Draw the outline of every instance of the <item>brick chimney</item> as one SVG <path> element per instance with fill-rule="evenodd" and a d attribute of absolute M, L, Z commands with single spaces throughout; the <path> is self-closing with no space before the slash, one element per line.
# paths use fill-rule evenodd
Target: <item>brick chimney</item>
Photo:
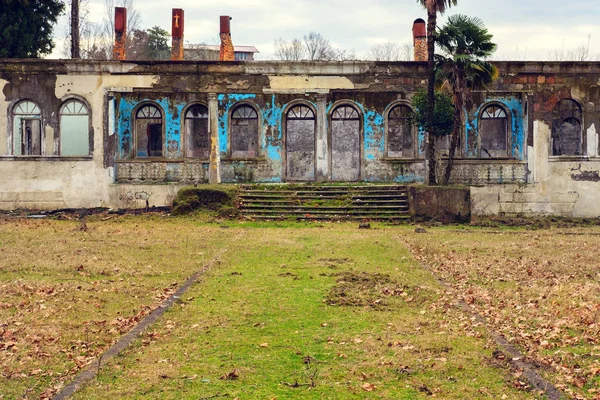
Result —
<path fill-rule="evenodd" d="M 113 59 L 118 60 L 126 60 L 126 33 L 127 13 L 126 8 L 122 7 L 115 7 L 115 19 L 114 23 L 115 33 L 115 40 L 113 48 Z"/>
<path fill-rule="evenodd" d="M 177 9 L 173 8 L 172 11 L 172 36 L 171 59 L 174 60 L 183 60 L 184 58 L 183 38 L 184 38 L 184 9 Z"/>
<path fill-rule="evenodd" d="M 419 18 L 420 19 L 415 20 L 413 24 L 414 53 L 414 61 L 427 61 L 428 59 L 427 41 L 426 24 L 423 19 Z"/>
<path fill-rule="evenodd" d="M 230 21 L 232 18 L 228 16 L 220 16 L 220 38 L 221 42 L 219 60 L 222 61 L 235 61 L 234 48 L 231 38 Z"/>

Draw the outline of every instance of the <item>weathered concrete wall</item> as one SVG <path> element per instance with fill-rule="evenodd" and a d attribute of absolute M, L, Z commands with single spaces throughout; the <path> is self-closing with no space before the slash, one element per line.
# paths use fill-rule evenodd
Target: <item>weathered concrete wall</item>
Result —
<path fill-rule="evenodd" d="M 388 114 L 394 105 L 409 104 L 413 94 L 426 86 L 426 63 L 320 62 L 92 62 L 88 61 L 6 60 L 0 62 L 0 181 L 0 208 L 124 207 L 168 204 L 178 188 L 185 184 L 211 182 L 292 182 L 295 176 L 288 171 L 294 151 L 288 150 L 287 117 L 293 106 L 304 105 L 314 114 L 314 149 L 304 152 L 315 159 L 303 162 L 310 178 L 320 182 L 335 180 L 340 168 L 346 168 L 336 154 L 343 154 L 346 140 L 359 145 L 349 157 L 356 157 L 352 179 L 369 182 L 424 182 L 424 132 L 414 132 L 414 150 L 410 156 L 388 157 Z M 473 109 L 467 110 L 468 117 L 451 181 L 472 185 L 473 213 L 547 213 L 577 216 L 600 216 L 600 165 L 598 129 L 600 122 L 600 63 L 573 63 L 499 62 L 500 77 L 490 89 L 474 93 Z M 60 109 L 66 100 L 79 99 L 90 108 L 90 155 L 75 157 L 61 156 Z M 21 100 L 33 101 L 41 110 L 43 154 L 34 156 L 15 156 L 13 141 L 18 139 L 12 116 L 13 107 Z M 135 153 L 135 113 L 144 103 L 158 106 L 163 117 L 163 152 L 160 157 L 141 157 Z M 558 105 L 566 98 L 579 106 L 581 132 L 578 154 L 556 155 L 552 142 L 556 140 Z M 210 157 L 205 159 L 186 156 L 185 113 L 192 104 L 204 104 L 209 114 Z M 245 158 L 232 153 L 232 114 L 238 105 L 249 105 L 257 112 L 256 152 Z M 507 116 L 506 151 L 488 152 L 483 145 L 482 115 L 489 105 L 500 108 Z M 337 107 L 350 107 L 359 115 L 346 124 L 334 121 Z"/>
<path fill-rule="evenodd" d="M 409 186 L 409 211 L 411 216 L 419 218 L 433 218 L 442 221 L 469 221 L 471 214 L 471 195 L 468 187 L 419 186 Z"/>

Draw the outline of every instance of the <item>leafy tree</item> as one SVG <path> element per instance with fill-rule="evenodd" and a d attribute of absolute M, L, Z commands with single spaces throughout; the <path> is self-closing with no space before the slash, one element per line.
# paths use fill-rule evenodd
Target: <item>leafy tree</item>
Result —
<path fill-rule="evenodd" d="M 453 123 L 454 107 L 452 101 L 452 97 L 447 93 L 440 91 L 435 91 L 433 126 L 429 124 L 428 115 L 428 106 L 430 103 L 428 99 L 428 92 L 424 90 L 420 90 L 412 97 L 412 103 L 414 111 L 412 117 L 414 123 L 422 130 L 426 130 L 428 126 L 432 126 L 431 132 L 435 132 L 435 136 L 431 134 L 430 140 L 437 143 L 441 138 L 450 134 L 453 129 Z M 434 160 L 438 161 L 440 152 L 439 146 L 435 146 Z M 436 167 L 435 173 L 437 178 L 438 172 Z"/>
<path fill-rule="evenodd" d="M 486 60 L 496 50 L 496 45 L 491 41 L 493 36 L 489 33 L 481 19 L 462 15 L 454 15 L 449 18 L 445 26 L 437 32 L 437 43 L 442 53 L 441 55 L 436 55 L 436 72 L 438 81 L 447 81 L 451 89 L 454 107 L 454 124 L 451 139 L 449 157 L 444 176 L 444 184 L 448 183 L 453 165 L 454 156 L 460 140 L 460 133 L 465 121 L 464 108 L 471 108 L 472 104 L 470 89 L 474 87 L 480 87 L 491 82 L 498 74 L 496 67 Z"/>
<path fill-rule="evenodd" d="M 159 60 L 170 59 L 170 49 L 169 42 L 171 35 L 164 29 L 158 26 L 155 26 L 147 30 L 148 36 L 148 48 L 151 59 Z"/>
<path fill-rule="evenodd" d="M 435 63 L 434 58 L 436 34 L 436 22 L 438 13 L 443 14 L 447 8 L 457 4 L 458 0 L 417 0 L 427 11 L 428 18 L 427 25 L 428 70 L 428 98 L 429 102 L 428 109 L 428 126 L 427 130 L 429 134 L 435 135 L 433 123 L 434 115 L 434 107 L 435 97 L 434 93 L 435 83 Z M 429 163 L 429 184 L 437 184 L 435 170 L 436 172 L 435 159 L 435 151 L 433 143 L 430 140 L 427 156 Z"/>
<path fill-rule="evenodd" d="M 54 46 L 52 35 L 53 26 L 64 9 L 64 4 L 58 0 L 0 0 L 0 58 L 37 58 L 42 55 L 51 53 Z"/>

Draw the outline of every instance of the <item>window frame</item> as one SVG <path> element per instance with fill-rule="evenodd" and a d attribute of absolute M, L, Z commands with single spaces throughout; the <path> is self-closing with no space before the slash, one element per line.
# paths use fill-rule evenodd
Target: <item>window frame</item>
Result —
<path fill-rule="evenodd" d="M 402 156 L 390 156 L 389 149 L 389 127 L 390 115 L 393 109 L 400 106 L 408 107 L 409 111 L 414 113 L 414 109 L 409 101 L 403 100 L 398 100 L 389 104 L 384 112 L 384 133 L 385 149 L 384 154 L 385 158 L 397 160 L 415 160 L 419 158 L 419 142 L 418 129 L 416 124 L 411 124 L 411 135 L 413 144 L 412 155 L 405 155 L 403 149 Z"/>
<path fill-rule="evenodd" d="M 585 119 L 584 108 L 581 101 L 572 97 L 566 97 L 560 99 L 555 105 L 552 111 L 552 119 L 550 124 L 549 147 L 548 149 L 550 158 L 556 160 L 569 160 L 586 159 L 588 158 L 587 149 L 587 136 L 584 131 L 584 121 Z M 564 154 L 558 155 L 554 154 L 554 140 L 555 130 L 567 120 L 567 119 L 573 118 L 578 120 L 580 125 L 579 128 L 579 134 L 581 142 L 581 154 Z M 575 118 L 572 113 L 568 116 L 559 115 L 561 114 L 559 104 L 564 101 L 569 101 L 573 103 L 577 106 L 580 115 L 579 119 Z M 560 124 L 557 125 L 558 120 L 560 120 Z"/>
<path fill-rule="evenodd" d="M 133 142 L 133 159 L 143 160 L 150 159 L 161 159 L 165 158 L 166 150 L 166 140 L 165 117 L 165 113 L 160 104 L 150 101 L 144 101 L 135 107 L 132 112 L 132 118 L 134 135 Z M 138 119 L 146 120 L 155 119 L 156 118 L 138 118 L 138 114 L 141 110 L 147 106 L 151 106 L 157 109 L 160 114 L 162 138 L 161 151 L 161 156 L 138 156 Z"/>
<path fill-rule="evenodd" d="M 194 101 L 196 102 L 189 103 L 184 109 L 181 115 L 183 123 L 182 125 L 183 129 L 181 131 L 183 132 L 182 139 L 183 158 L 192 160 L 205 161 L 210 160 L 211 148 L 211 143 L 210 120 L 211 120 L 210 111 L 207 103 L 199 101 Z M 206 108 L 207 120 L 208 151 L 208 157 L 206 158 L 190 156 L 188 153 L 188 144 L 187 119 L 187 115 L 195 106 L 202 106 Z"/>
<path fill-rule="evenodd" d="M 83 97 L 71 95 L 62 99 L 61 107 L 59 107 L 58 118 L 59 141 L 58 148 L 58 152 L 61 157 L 70 159 L 83 157 L 88 158 L 93 157 L 94 143 L 94 138 L 92 120 L 92 112 L 90 104 Z M 66 156 L 62 155 L 62 122 L 61 124 L 62 111 L 66 104 L 75 101 L 79 102 L 83 104 L 87 111 L 88 123 L 88 153 L 85 155 L 78 155 Z"/>
<path fill-rule="evenodd" d="M 482 104 L 477 115 L 477 158 L 483 160 L 494 160 L 509 159 L 513 158 L 512 153 L 512 138 L 513 134 L 512 127 L 512 116 L 506 105 L 497 101 L 492 101 Z M 483 119 L 483 115 L 486 110 L 492 107 L 498 108 L 506 115 L 506 130 L 505 134 L 506 140 L 506 155 L 498 156 L 482 157 L 482 136 L 481 123 Z M 499 118 L 489 118 L 492 119 L 501 119 Z"/>
<path fill-rule="evenodd" d="M 43 127 L 44 120 L 42 110 L 36 102 L 28 98 L 24 98 L 15 102 L 10 109 L 10 130 L 8 152 L 10 156 L 21 158 L 37 158 L 47 156 L 44 142 L 45 134 Z M 20 147 L 22 144 L 21 140 L 22 130 L 21 125 L 23 120 L 35 120 L 39 121 L 40 150 L 40 154 L 15 154 L 15 147 L 18 142 Z M 37 114 L 30 112 L 17 114 L 17 110 L 21 105 L 27 103 L 33 104 L 35 111 L 37 108 Z M 17 128 L 17 120 L 21 122 Z"/>
<path fill-rule="evenodd" d="M 231 106 L 228 111 L 228 133 L 227 137 L 228 141 L 227 146 L 227 154 L 228 158 L 236 160 L 255 160 L 261 157 L 261 142 L 263 121 L 262 120 L 262 114 L 259 107 L 252 102 L 246 101 L 240 101 Z M 246 156 L 234 156 L 233 151 L 233 116 L 236 110 L 245 106 L 252 108 L 257 115 L 256 143 L 257 143 L 256 155 L 252 156 L 244 155 Z"/>

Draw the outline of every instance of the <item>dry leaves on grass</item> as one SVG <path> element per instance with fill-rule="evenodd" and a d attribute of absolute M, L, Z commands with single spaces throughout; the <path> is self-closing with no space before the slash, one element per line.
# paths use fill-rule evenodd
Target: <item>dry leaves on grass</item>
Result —
<path fill-rule="evenodd" d="M 600 245 L 600 237 L 580 235 L 568 236 L 553 233 L 484 234 L 480 231 L 452 236 L 440 233 L 428 236 L 427 241 L 412 237 L 408 239 L 416 257 L 434 269 L 435 273 L 451 285 L 449 297 L 462 300 L 486 319 L 495 331 L 502 333 L 510 342 L 517 345 L 526 356 L 554 371 L 554 383 L 572 397 L 578 399 L 598 399 L 595 389 L 600 383 L 597 368 L 600 362 L 600 270 L 595 249 Z M 462 328 L 470 327 L 468 321 Z"/>

